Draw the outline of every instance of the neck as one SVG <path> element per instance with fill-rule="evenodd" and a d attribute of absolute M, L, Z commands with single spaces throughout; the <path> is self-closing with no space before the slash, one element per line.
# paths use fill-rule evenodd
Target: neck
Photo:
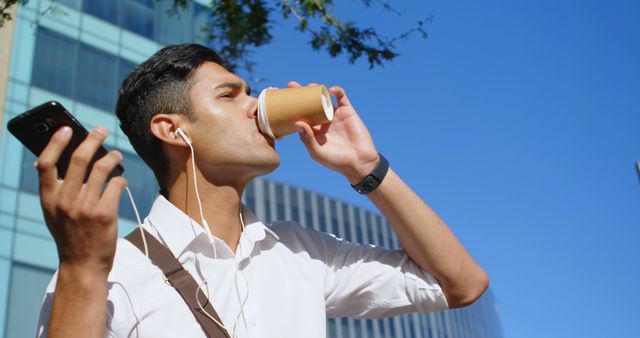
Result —
<path fill-rule="evenodd" d="M 230 185 L 216 185 L 208 181 L 197 171 L 197 176 L 198 190 L 202 207 L 202 213 L 208 224 L 210 230 L 213 235 L 223 240 L 235 254 L 242 230 L 242 225 L 240 216 L 241 208 L 241 201 L 242 193 L 246 184 Z M 169 195 L 168 200 L 190 217 L 195 220 L 203 226 L 205 226 L 202 221 L 194 184 L 192 174 L 185 171 L 174 182 L 168 191 Z"/>

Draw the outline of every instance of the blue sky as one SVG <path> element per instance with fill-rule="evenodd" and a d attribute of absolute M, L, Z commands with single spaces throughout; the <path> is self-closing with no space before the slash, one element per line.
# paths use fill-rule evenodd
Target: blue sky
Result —
<path fill-rule="evenodd" d="M 426 41 L 417 37 L 398 43 L 400 58 L 384 67 L 370 70 L 363 61 L 350 66 L 344 57 L 332 59 L 325 54 L 309 51 L 306 36 L 291 30 L 292 22 L 274 22 L 275 43 L 256 50 L 257 72 L 268 80 L 265 85 L 284 86 L 288 80 L 342 85 L 373 136 L 377 146 L 404 180 L 436 210 L 490 275 L 500 309 L 506 338 L 544 337 L 628 337 L 637 329 L 640 278 L 640 182 L 633 166 L 640 158 L 640 2 L 628 1 L 392 1 L 394 7 L 407 10 L 402 17 L 381 14 L 379 9 L 364 11 L 359 0 L 339 1 L 338 16 L 378 27 L 390 35 L 431 14 L 434 22 L 425 26 L 430 35 Z M 278 143 L 283 165 L 269 178 L 307 188 L 373 209 L 373 205 L 350 189 L 345 179 L 310 160 L 296 135 Z"/>

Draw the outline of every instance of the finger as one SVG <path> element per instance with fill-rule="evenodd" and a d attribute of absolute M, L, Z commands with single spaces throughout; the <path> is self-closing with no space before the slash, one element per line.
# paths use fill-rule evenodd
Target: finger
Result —
<path fill-rule="evenodd" d="M 63 126 L 55 132 L 51 139 L 36 161 L 35 166 L 39 175 L 39 180 L 40 192 L 45 194 L 58 183 L 58 171 L 56 165 L 61 155 L 71 139 L 72 129 L 67 126 Z"/>
<path fill-rule="evenodd" d="M 308 83 L 307 86 L 317 86 L 318 84 L 319 83 L 312 82 L 310 83 Z"/>
<path fill-rule="evenodd" d="M 300 87 L 302 86 L 297 82 L 295 81 L 289 81 L 287 85 L 287 87 L 291 88 Z"/>
<path fill-rule="evenodd" d="M 121 196 L 123 192 L 128 184 L 125 178 L 121 176 L 111 178 L 104 192 L 98 202 L 98 205 L 103 209 L 106 214 L 117 215 Z"/>
<path fill-rule="evenodd" d="M 299 132 L 300 138 L 309 151 L 313 158 L 314 157 L 319 154 L 320 154 L 321 150 L 321 146 L 316 138 L 313 130 L 310 125 L 301 121 L 297 121 L 295 125 Z"/>
<path fill-rule="evenodd" d="M 328 131 L 331 125 L 332 124 L 328 122 L 321 125 L 315 126 L 312 127 L 313 130 L 315 134 L 326 134 Z"/>
<path fill-rule="evenodd" d="M 86 198 L 85 203 L 89 203 L 90 205 L 94 205 L 99 201 L 103 186 L 112 170 L 120 163 L 123 157 L 121 153 L 117 151 L 112 151 L 96 162 L 92 168 L 90 175 L 85 188 L 86 190 Z"/>
<path fill-rule="evenodd" d="M 108 132 L 106 128 L 100 126 L 93 129 L 73 153 L 68 167 L 63 186 L 64 193 L 78 192 L 83 184 L 87 169 L 90 162 L 98 149 L 106 138 Z"/>
<path fill-rule="evenodd" d="M 329 92 L 336 97 L 338 104 L 339 107 L 344 106 L 351 106 L 351 104 L 348 98 L 344 89 L 340 87 L 336 86 L 332 86 L 334 87 L 329 88 Z"/>

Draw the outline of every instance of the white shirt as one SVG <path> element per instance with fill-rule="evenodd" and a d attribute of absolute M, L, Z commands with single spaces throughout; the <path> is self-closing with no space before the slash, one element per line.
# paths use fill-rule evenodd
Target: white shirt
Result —
<path fill-rule="evenodd" d="M 192 275 L 197 282 L 208 281 L 203 287 L 230 333 L 243 338 L 325 338 L 326 317 L 376 318 L 417 311 L 428 312 L 447 309 L 446 299 L 437 281 L 411 261 L 404 251 L 355 244 L 338 239 L 334 236 L 303 227 L 294 222 L 276 222 L 267 227 L 245 206 L 242 211 L 245 225 L 236 254 L 220 239 L 214 237 L 213 246 L 207 234 L 196 221 L 190 218 L 163 197 L 159 195 L 143 224 L 144 228 L 163 243 Z M 106 337 L 206 337 L 194 316 L 176 290 L 166 282 L 160 269 L 151 263 L 140 250 L 124 239 L 119 238 L 113 267 L 108 278 Z M 38 328 L 38 337 L 45 337 L 57 273 L 49 284 L 42 308 Z"/>

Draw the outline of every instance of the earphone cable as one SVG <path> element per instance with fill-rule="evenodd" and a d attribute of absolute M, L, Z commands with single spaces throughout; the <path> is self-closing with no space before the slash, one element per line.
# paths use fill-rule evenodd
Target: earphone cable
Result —
<path fill-rule="evenodd" d="M 131 192 L 128 186 L 125 187 L 125 188 L 127 192 L 132 206 L 138 223 L 138 227 L 140 231 L 143 242 L 144 248 L 144 252 L 146 257 L 149 258 L 148 249 L 147 243 L 144 230 L 143 229 L 142 222 L 136 205 Z"/>
<path fill-rule="evenodd" d="M 190 143 L 188 144 L 190 149 L 192 161 L 192 169 L 194 184 L 195 191 L 199 209 L 199 213 L 201 218 L 201 222 L 202 222 L 205 229 L 210 236 L 212 236 L 211 230 L 208 226 L 206 219 L 204 218 L 202 205 L 201 200 L 199 195 L 195 165 L 195 155 L 193 147 Z"/>
<path fill-rule="evenodd" d="M 215 260 L 217 257 L 217 251 L 214 243 L 215 239 L 208 224 L 208 223 L 204 217 L 203 210 L 198 188 L 197 180 L 197 176 L 195 168 L 195 152 L 191 142 L 186 139 L 185 140 L 190 149 L 192 161 L 192 171 L 194 184 L 194 188 L 195 192 L 202 224 L 206 231 L 208 235 L 213 251 Z M 214 318 L 211 314 L 206 311 L 200 301 L 199 294 L 202 286 L 207 284 L 207 279 L 204 279 L 198 286 L 195 292 L 195 297 L 198 305 L 201 311 L 210 319 L 215 323 L 228 332 L 229 332 L 226 326 L 219 321 Z M 208 288 L 206 288 L 206 294 L 208 300 L 210 295 L 209 296 Z M 181 137 L 186 138 L 185 134 L 181 132 Z"/>
<path fill-rule="evenodd" d="M 213 260 L 217 259 L 217 252 L 215 244 L 215 238 L 213 235 L 208 223 L 204 217 L 202 205 L 197 182 L 197 174 L 195 168 L 195 151 L 190 140 L 179 127 L 177 132 L 184 140 L 190 149 L 192 161 L 192 172 L 195 192 L 202 224 L 207 232 L 213 251 Z M 201 311 L 210 319 L 215 323 L 228 332 L 230 332 L 226 327 L 205 310 L 200 301 L 199 295 L 204 285 L 208 285 L 207 278 L 203 278 L 203 282 L 199 283 L 195 293 L 197 303 Z M 245 276 L 241 273 L 247 288 L 247 293 L 243 301 L 238 293 L 238 297 L 240 302 L 240 311 L 234 322 L 232 334 L 232 338 L 236 336 L 235 328 L 238 320 L 241 314 L 246 325 L 246 320 L 244 317 L 244 306 L 248 298 L 249 283 Z M 234 273 L 234 282 L 237 292 L 238 290 L 237 277 L 238 267 L 236 266 Z M 245 227 L 241 209 L 240 211 L 241 233 Z M 209 291 L 207 286 L 205 294 L 208 300 L 210 298 Z"/>

